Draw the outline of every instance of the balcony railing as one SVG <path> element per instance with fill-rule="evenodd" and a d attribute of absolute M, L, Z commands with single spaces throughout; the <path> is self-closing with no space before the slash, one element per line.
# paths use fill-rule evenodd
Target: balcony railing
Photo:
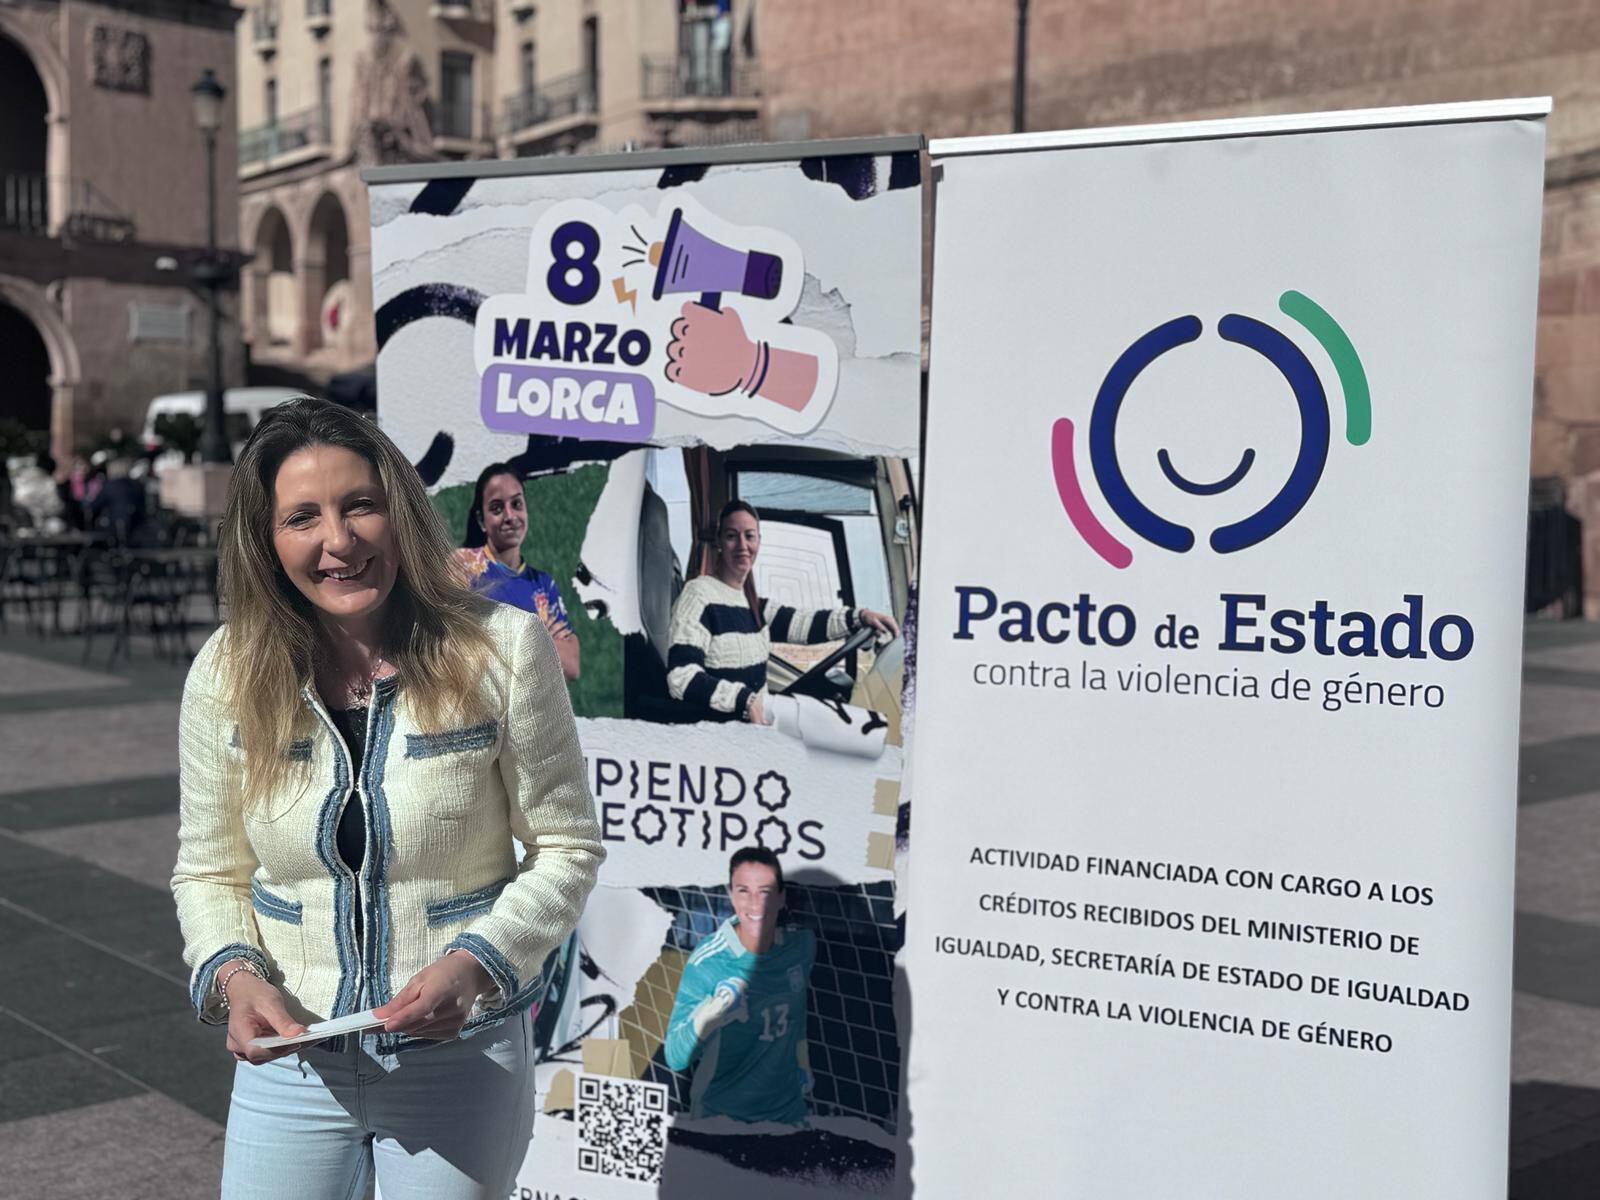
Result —
<path fill-rule="evenodd" d="M 676 55 L 645 56 L 642 61 L 642 94 L 645 101 L 673 101 L 699 99 L 730 99 L 759 97 L 761 90 L 760 71 L 755 63 L 734 61 L 731 52 L 702 53 L 686 50 Z"/>
<path fill-rule="evenodd" d="M 66 216 L 59 231 L 62 236 L 88 240 L 118 242 L 132 240 L 137 232 L 134 222 L 116 210 L 87 180 L 52 180 L 42 174 L 0 174 L 0 230 L 45 237 L 50 233 L 52 200 L 65 205 Z"/>
<path fill-rule="evenodd" d="M 737 118 L 718 122 L 698 121 L 680 121 L 672 124 L 669 135 L 662 140 L 667 147 L 695 147 L 756 144 L 766 141 L 765 131 L 760 118 Z"/>
<path fill-rule="evenodd" d="M 241 131 L 238 140 L 238 160 L 241 168 L 267 162 L 280 156 L 311 147 L 326 146 L 331 142 L 331 121 L 328 109 L 318 106 L 289 115 L 276 122 Z"/>
<path fill-rule="evenodd" d="M 585 71 L 554 80 L 529 92 L 508 98 L 505 103 L 503 119 L 503 132 L 509 135 L 552 121 L 598 112 L 596 81 Z"/>
<path fill-rule="evenodd" d="M 43 176 L 8 174 L 0 177 L 0 228 L 27 233 L 43 234 L 49 229 L 49 190 L 47 178 Z"/>

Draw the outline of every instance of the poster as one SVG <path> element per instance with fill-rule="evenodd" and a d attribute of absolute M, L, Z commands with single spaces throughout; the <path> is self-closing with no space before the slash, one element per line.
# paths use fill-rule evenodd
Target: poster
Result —
<path fill-rule="evenodd" d="M 1521 102 L 934 143 L 937 201 L 913 847 L 907 957 L 914 1022 L 909 1078 L 916 1194 L 923 1200 L 990 1194 L 1001 1170 L 1009 1197 L 1504 1197 L 1506 1173 L 1515 805 L 1522 583 L 1546 102 Z"/>
<path fill-rule="evenodd" d="M 896 1194 L 905 1179 L 896 960 L 904 930 L 895 870 L 901 837 L 907 641 L 918 571 L 922 263 L 920 140 L 904 139 L 380 171 L 370 174 L 380 422 L 421 471 L 478 587 L 544 616 L 561 651 L 608 857 L 579 930 L 549 963 L 550 985 L 535 1022 L 537 1119 L 516 1195 L 577 1200 L 754 1193 L 797 1198 Z M 772 854 L 770 861 L 734 862 L 754 846 Z M 480 472 L 503 463 L 474 503 Z"/>

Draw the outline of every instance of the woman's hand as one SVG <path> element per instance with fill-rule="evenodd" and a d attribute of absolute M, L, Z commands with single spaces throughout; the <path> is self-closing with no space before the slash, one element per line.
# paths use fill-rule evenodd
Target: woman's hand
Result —
<path fill-rule="evenodd" d="M 281 993 L 276 987 L 245 970 L 236 970 L 229 976 L 227 994 L 229 1004 L 226 1045 L 236 1059 L 259 1065 L 299 1051 L 307 1044 L 269 1049 L 249 1046 L 253 1038 L 267 1036 L 296 1036 L 305 1032 L 305 1025 L 294 1020 L 288 1013 Z M 219 974 L 230 969 L 230 963 L 219 970 Z"/>
<path fill-rule="evenodd" d="M 899 636 L 901 630 L 894 618 L 890 615 L 866 609 L 858 610 L 858 621 L 891 638 Z"/>
<path fill-rule="evenodd" d="M 757 692 L 753 694 L 746 707 L 744 713 L 745 720 L 749 723 L 756 725 L 765 725 L 766 721 L 761 693 Z"/>
<path fill-rule="evenodd" d="M 448 1040 L 458 1035 L 479 996 L 494 989 L 493 980 L 474 956 L 462 950 L 447 954 L 420 971 L 386 1004 L 374 1009 L 374 1015 L 384 1019 L 386 1030 L 432 1040 Z"/>

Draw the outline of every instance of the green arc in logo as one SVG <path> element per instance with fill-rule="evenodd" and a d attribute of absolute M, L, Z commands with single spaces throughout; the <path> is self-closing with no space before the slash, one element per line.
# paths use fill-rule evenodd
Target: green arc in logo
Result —
<path fill-rule="evenodd" d="M 1279 307 L 1284 314 L 1300 323 L 1322 346 L 1335 367 L 1345 398 L 1347 441 L 1354 446 L 1364 445 L 1371 437 L 1371 402 L 1366 372 L 1349 337 L 1331 315 L 1304 294 L 1289 289 L 1280 296 Z"/>

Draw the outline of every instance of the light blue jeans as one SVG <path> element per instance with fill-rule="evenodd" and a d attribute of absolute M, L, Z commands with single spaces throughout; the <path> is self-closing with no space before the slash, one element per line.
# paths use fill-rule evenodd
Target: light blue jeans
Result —
<path fill-rule="evenodd" d="M 372 1034 L 340 1054 L 318 1047 L 259 1066 L 237 1064 L 228 1123 L 221 1200 L 359 1200 L 375 1175 L 382 1200 L 506 1200 L 530 1142 L 534 1117 L 530 1019 L 527 1013 L 464 1038 L 390 1055 L 376 1055 Z"/>

